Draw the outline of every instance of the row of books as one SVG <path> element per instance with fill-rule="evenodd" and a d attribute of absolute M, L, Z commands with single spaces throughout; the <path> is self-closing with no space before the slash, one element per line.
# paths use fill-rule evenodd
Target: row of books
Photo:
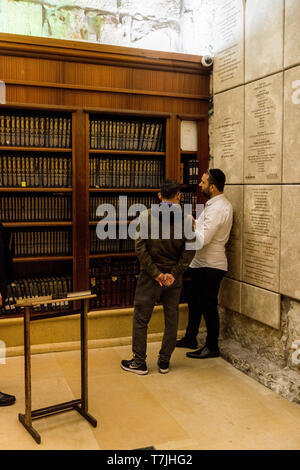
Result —
<path fill-rule="evenodd" d="M 89 275 L 91 280 L 98 277 L 105 276 L 114 276 L 130 274 L 139 274 L 139 263 L 137 257 L 125 258 L 121 255 L 117 258 L 105 258 L 100 260 L 96 259 L 90 259 Z"/>
<path fill-rule="evenodd" d="M 15 257 L 32 256 L 71 255 L 72 253 L 72 232 L 69 230 L 63 229 L 65 230 L 43 230 L 21 231 L 12 231 L 13 239 L 13 252 Z"/>
<path fill-rule="evenodd" d="M 143 204 L 146 208 L 150 208 L 152 204 L 159 204 L 158 196 L 132 196 L 128 195 L 126 200 L 123 196 L 120 200 L 119 196 L 105 196 L 91 195 L 89 202 L 89 216 L 90 220 L 96 220 L 97 216 L 96 215 L 97 207 L 104 204 L 108 204 L 113 206 L 115 208 L 116 218 L 119 218 L 120 213 L 123 214 L 127 214 L 129 207 L 135 204 Z"/>
<path fill-rule="evenodd" d="M 56 221 L 72 221 L 72 198 L 68 195 L 56 195 L 29 195 L 12 196 L 3 195 L 0 199 L 0 220 L 3 222 L 17 222 Z"/>
<path fill-rule="evenodd" d="M 197 193 L 195 192 L 182 192 L 181 195 L 181 204 L 182 208 L 187 204 L 192 206 L 192 212 L 196 212 L 197 198 Z"/>
<path fill-rule="evenodd" d="M 135 275 L 127 274 L 128 275 L 108 276 L 104 276 L 96 279 L 95 283 L 94 292 L 98 294 L 96 299 L 91 299 L 91 308 L 98 308 L 121 307 L 121 306 L 128 307 L 133 305 L 134 296 L 137 279 Z"/>
<path fill-rule="evenodd" d="M 72 159 L 61 156 L 52 156 L 41 155 L 37 156 L 11 155 L 0 155 L 0 187 L 72 187 Z"/>
<path fill-rule="evenodd" d="M 97 298 L 91 300 L 91 308 L 105 308 L 115 306 L 129 306 L 133 304 L 133 300 L 136 283 L 136 278 L 139 272 L 139 263 L 136 257 L 130 258 L 121 258 L 107 258 L 99 260 L 93 258 L 90 262 L 89 276 L 90 278 L 90 286 L 97 295 Z"/>
<path fill-rule="evenodd" d="M 146 160 L 140 159 L 123 159 L 94 157 L 90 157 L 89 162 L 89 167 L 90 187 L 101 188 L 105 187 L 120 188 L 159 188 L 161 182 L 164 178 L 164 161 L 148 159 Z"/>
<path fill-rule="evenodd" d="M 65 148 L 71 148 L 71 118 L 55 116 L 21 115 L 9 114 L 0 114 L 0 144 L 4 146 L 38 147 Z"/>
<path fill-rule="evenodd" d="M 199 168 L 199 161 L 196 159 L 189 159 L 183 163 L 180 164 L 180 176 L 179 181 L 181 184 L 196 185 L 198 184 Z"/>
<path fill-rule="evenodd" d="M 90 147 L 92 149 L 119 150 L 144 151 L 164 151 L 164 140 L 165 134 L 163 122 L 144 121 L 111 119 L 97 119 L 91 118 L 89 123 Z"/>
<path fill-rule="evenodd" d="M 72 280 L 71 276 L 51 276 L 49 277 L 21 278 L 22 279 L 15 280 L 8 286 L 7 299 L 5 305 L 0 308 L 0 314 L 13 314 L 20 313 L 24 308 L 15 308 L 15 301 L 32 297 L 38 297 L 51 295 L 55 294 L 59 296 L 67 292 L 72 292 Z M 33 307 L 34 311 L 43 311 L 64 310 L 72 307 L 72 303 L 67 301 L 63 302 L 59 301 L 52 304 L 41 305 Z"/>
<path fill-rule="evenodd" d="M 103 253 L 114 253 L 119 252 L 121 253 L 134 251 L 134 240 L 130 239 L 108 239 L 102 240 L 98 238 L 95 230 L 94 229 L 90 231 L 90 254 Z"/>

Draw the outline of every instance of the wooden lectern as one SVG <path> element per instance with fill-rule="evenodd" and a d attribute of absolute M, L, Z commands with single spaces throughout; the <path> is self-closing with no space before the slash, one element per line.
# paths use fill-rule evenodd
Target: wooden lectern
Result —
<path fill-rule="evenodd" d="M 69 293 L 65 298 L 54 299 L 50 296 L 21 299 L 16 302 L 16 306 L 24 307 L 24 347 L 25 369 L 25 414 L 19 414 L 19 420 L 39 445 L 41 438 L 39 434 L 32 426 L 32 420 L 75 409 L 88 421 L 95 427 L 97 426 L 97 420 L 88 413 L 88 352 L 87 329 L 87 319 L 89 304 L 89 300 L 97 295 L 84 292 Z M 32 410 L 31 381 L 31 362 L 30 323 L 33 321 L 62 316 L 74 315 L 75 314 L 80 314 L 81 326 L 81 398 L 67 402 L 58 404 L 35 410 Z M 33 312 L 33 306 L 52 304 L 56 302 L 67 302 L 80 301 L 81 305 L 80 310 L 67 310 L 59 312 Z"/>

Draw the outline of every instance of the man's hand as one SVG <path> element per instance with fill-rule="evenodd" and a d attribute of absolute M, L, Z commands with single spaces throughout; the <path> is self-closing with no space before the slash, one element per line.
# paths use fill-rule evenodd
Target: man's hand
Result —
<path fill-rule="evenodd" d="M 172 274 L 168 273 L 165 274 L 164 286 L 168 287 L 172 285 L 175 280 L 174 276 Z"/>
<path fill-rule="evenodd" d="M 173 275 L 169 273 L 165 273 L 165 274 L 162 273 L 154 279 L 158 282 L 160 286 L 163 286 L 168 287 L 172 285 L 175 280 L 174 276 Z"/>
<path fill-rule="evenodd" d="M 155 278 L 155 280 L 160 284 L 158 285 L 163 286 L 165 281 L 165 274 L 161 273 L 160 275 Z"/>

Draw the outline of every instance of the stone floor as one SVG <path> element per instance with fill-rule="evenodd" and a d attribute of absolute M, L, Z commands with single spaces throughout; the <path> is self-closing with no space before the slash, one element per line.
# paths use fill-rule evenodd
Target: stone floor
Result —
<path fill-rule="evenodd" d="M 152 446 L 159 450 L 214 449 L 300 449 L 300 406 L 288 401 L 242 373 L 220 358 L 201 361 L 185 358 L 185 350 L 176 349 L 173 356 L 170 372 L 165 375 L 159 374 L 156 365 L 159 343 L 150 343 L 148 347 L 148 375 L 140 376 L 120 370 L 120 359 L 131 357 L 130 346 L 95 349 L 89 350 L 89 412 L 98 419 L 98 428 L 93 428 L 75 410 L 35 421 L 34 426 L 41 435 L 42 441 L 38 446 L 18 421 L 18 412 L 24 412 L 23 356 L 8 358 L 6 365 L 0 365 L 0 391 L 16 394 L 17 401 L 13 406 L 0 408 L 0 449 L 46 449 L 109 450 L 134 449 Z M 80 397 L 80 351 L 33 355 L 32 360 L 32 389 L 34 409 Z"/>

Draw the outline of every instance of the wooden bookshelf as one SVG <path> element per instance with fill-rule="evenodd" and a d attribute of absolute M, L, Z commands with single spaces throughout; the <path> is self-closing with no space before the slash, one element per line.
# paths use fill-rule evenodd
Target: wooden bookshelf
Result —
<path fill-rule="evenodd" d="M 57 152 L 62 153 L 68 153 L 72 152 L 72 148 L 64 148 L 60 147 L 56 148 L 52 147 L 33 147 L 27 146 L 29 147 L 13 146 L 8 146 L 4 145 L 0 147 L 2 151 L 10 151 L 25 152 L 23 151 L 30 152 L 45 152 L 49 153 L 53 152 L 53 153 Z"/>
<path fill-rule="evenodd" d="M 99 192 L 106 193 L 104 192 L 113 193 L 138 193 L 136 192 L 143 193 L 157 193 L 159 192 L 159 188 L 89 188 L 89 192 Z"/>
<path fill-rule="evenodd" d="M 0 158 L 4 153 L 36 156 L 40 154 L 55 158 L 60 155 L 72 161 L 72 182 L 70 187 L 31 187 L 26 183 L 25 187 L 0 186 L 0 195 L 10 198 L 17 194 L 22 197 L 44 196 L 58 194 L 71 199 L 71 220 L 32 221 L 24 222 L 9 219 L 3 224 L 9 230 L 50 230 L 66 228 L 72 232 L 72 256 L 14 256 L 13 268 L 16 278 L 44 275 L 58 276 L 61 269 L 64 275 L 72 277 L 72 290 L 87 290 L 90 286 L 90 263 L 95 263 L 100 272 L 111 259 L 115 271 L 118 265 L 118 259 L 134 263 L 135 257 L 134 252 L 90 253 L 89 241 L 90 233 L 99 222 L 89 215 L 89 200 L 98 195 L 111 197 L 120 195 L 154 197 L 159 191 L 159 183 L 149 187 L 102 187 L 89 187 L 89 159 L 94 158 L 100 159 L 160 161 L 164 168 L 163 177 L 179 179 L 180 161 L 194 157 L 199 161 L 199 174 L 208 167 L 208 115 L 210 70 L 201 66 L 201 57 L 183 54 L 173 54 L 127 48 L 5 34 L 0 33 L 0 56 L 1 78 L 6 84 L 6 104 L 0 105 L 0 116 L 3 112 L 42 116 L 70 116 L 72 129 L 70 147 L 0 145 Z M 164 123 L 164 148 L 158 151 L 128 148 L 124 149 L 91 148 L 89 134 L 89 122 L 93 118 L 130 121 Z M 198 152 L 180 151 L 180 123 L 182 119 L 196 120 L 198 128 Z M 21 78 L 19 70 L 27 70 Z M 183 190 L 189 192 L 191 188 L 187 185 Z M 128 306 L 127 300 L 122 306 Z"/>

